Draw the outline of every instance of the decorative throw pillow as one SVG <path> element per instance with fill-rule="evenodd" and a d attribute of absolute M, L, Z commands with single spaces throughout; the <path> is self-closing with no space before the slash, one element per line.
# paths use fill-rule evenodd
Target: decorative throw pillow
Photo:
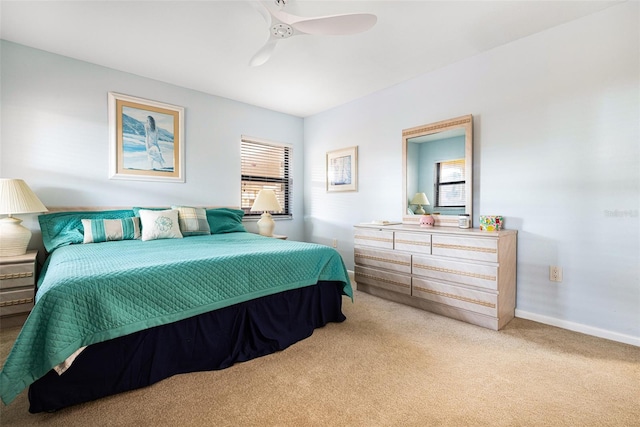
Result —
<path fill-rule="evenodd" d="M 244 215 L 244 211 L 238 209 L 224 208 L 217 208 L 213 209 L 207 209 L 206 213 L 208 222 L 211 230 L 211 234 L 218 234 L 234 232 L 246 232 L 246 230 L 242 223 L 242 220 Z"/>
<path fill-rule="evenodd" d="M 141 237 L 140 228 L 140 219 L 137 217 L 131 217 L 120 219 L 81 219 L 84 231 L 84 236 L 83 243 L 96 243 L 109 241 L 128 240 L 138 239 Z"/>
<path fill-rule="evenodd" d="M 206 210 L 203 208 L 199 208 L 180 206 L 172 206 L 172 208 L 178 211 L 179 228 L 183 236 L 204 235 L 210 234 L 210 228 L 207 219 Z"/>
<path fill-rule="evenodd" d="M 142 240 L 145 241 L 157 239 L 178 238 L 183 238 L 179 228 L 178 210 L 161 210 L 163 211 L 147 210 L 141 209 L 139 212 L 142 228 Z"/>

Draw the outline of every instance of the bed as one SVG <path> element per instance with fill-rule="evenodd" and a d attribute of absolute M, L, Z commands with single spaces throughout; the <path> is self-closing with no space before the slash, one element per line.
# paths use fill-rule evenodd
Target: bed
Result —
<path fill-rule="evenodd" d="M 91 212 L 62 212 L 40 216 L 40 223 L 45 247 L 49 253 L 39 277 L 35 304 L 0 373 L 0 389 L 3 402 L 8 405 L 20 392 L 29 387 L 30 412 L 53 411 L 75 404 L 146 386 L 176 374 L 222 368 L 281 350 L 311 335 L 315 328 L 345 320 L 341 310 L 342 296 L 353 297 L 346 269 L 338 252 L 328 246 L 269 238 L 246 232 L 242 224 L 242 211 L 233 209 L 206 209 L 198 212 L 199 222 L 172 224 L 173 238 L 166 238 L 167 216 L 171 210 L 171 222 L 182 218 L 180 207 L 155 211 L 140 209 Z M 148 236 L 153 226 L 143 219 L 149 215 L 165 228 L 159 236 Z M 116 233 L 110 228 L 115 223 L 121 224 Z"/>

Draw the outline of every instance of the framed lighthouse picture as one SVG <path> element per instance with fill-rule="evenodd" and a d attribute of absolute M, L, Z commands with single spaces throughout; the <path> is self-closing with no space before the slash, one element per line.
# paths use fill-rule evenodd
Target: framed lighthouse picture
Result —
<path fill-rule="evenodd" d="M 109 120 L 110 161 L 109 174 L 110 179 L 176 182 L 185 182 L 184 165 L 184 108 L 177 106 L 110 92 L 108 96 Z"/>
<path fill-rule="evenodd" d="M 327 152 L 326 156 L 327 188 L 327 192 L 352 191 L 357 191 L 357 178 L 358 174 L 357 169 L 357 146 Z"/>

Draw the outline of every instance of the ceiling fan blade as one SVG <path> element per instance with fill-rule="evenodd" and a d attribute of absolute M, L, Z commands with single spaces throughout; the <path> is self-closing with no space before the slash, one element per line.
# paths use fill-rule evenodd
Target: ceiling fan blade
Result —
<path fill-rule="evenodd" d="M 373 27 L 377 21 L 376 15 L 370 14 L 346 14 L 342 15 L 337 15 L 306 19 L 302 19 L 291 24 L 297 31 L 308 34 L 315 35 L 348 35 L 363 32 Z"/>
<path fill-rule="evenodd" d="M 255 67 L 259 66 L 265 63 L 270 57 L 274 50 L 277 43 L 278 39 L 270 37 L 262 48 L 258 50 L 258 51 L 252 58 L 249 63 L 250 66 Z"/>

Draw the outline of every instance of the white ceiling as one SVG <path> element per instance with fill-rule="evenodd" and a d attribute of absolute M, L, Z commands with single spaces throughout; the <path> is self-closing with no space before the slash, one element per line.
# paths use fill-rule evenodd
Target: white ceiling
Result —
<path fill-rule="evenodd" d="M 345 13 L 363 12 L 377 14 L 378 21 L 374 28 L 364 33 L 347 36 L 298 36 L 280 41 L 271 59 L 260 67 L 250 67 L 247 63 L 268 37 L 267 23 L 247 1 L 13 1 L 1 0 L 0 34 L 3 39 L 142 76 L 302 117 L 312 115 L 501 45 L 587 15 L 618 3 L 614 1 L 513 1 L 450 1 L 368 1 L 290 0 L 285 9 L 288 13 L 309 17 Z"/>

